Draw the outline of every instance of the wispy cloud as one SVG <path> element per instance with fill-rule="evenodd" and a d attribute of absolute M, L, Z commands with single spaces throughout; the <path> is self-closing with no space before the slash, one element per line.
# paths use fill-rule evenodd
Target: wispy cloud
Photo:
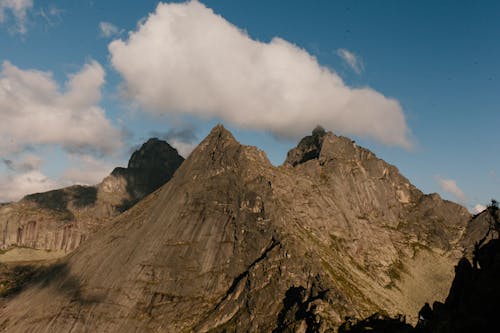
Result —
<path fill-rule="evenodd" d="M 162 3 L 125 40 L 116 40 L 110 43 L 111 63 L 124 79 L 127 96 L 142 108 L 157 114 L 185 114 L 205 118 L 215 118 L 245 128 L 269 131 L 282 138 L 297 138 L 307 133 L 319 123 L 331 130 L 347 135 L 357 135 L 372 138 L 386 144 L 411 148 L 411 136 L 400 103 L 370 88 L 351 88 L 333 71 L 319 64 L 316 58 L 300 47 L 277 37 L 266 43 L 252 39 L 249 35 L 197 1 L 191 1 L 184 3 Z"/>
<path fill-rule="evenodd" d="M 103 21 L 99 23 L 100 36 L 106 38 L 114 37 L 115 36 L 120 34 L 121 32 L 119 28 L 111 23 Z"/>
<path fill-rule="evenodd" d="M 441 189 L 455 197 L 458 201 L 460 203 L 464 205 L 465 205 L 467 201 L 464 193 L 460 187 L 457 184 L 455 180 L 451 179 L 442 178 L 441 176 L 436 176 L 436 180 Z"/>
<path fill-rule="evenodd" d="M 14 25 L 8 29 L 13 33 L 26 34 L 27 30 L 27 12 L 33 8 L 34 0 L 0 0 L 0 23 L 5 23 L 10 13 L 14 21 Z"/>
<path fill-rule="evenodd" d="M 16 172 L 27 172 L 39 169 L 42 163 L 42 159 L 38 156 L 33 154 L 25 154 L 18 159 L 3 158 L 2 161 L 9 171 Z"/>
<path fill-rule="evenodd" d="M 337 55 L 342 58 L 347 65 L 355 72 L 359 75 L 360 74 L 364 71 L 364 65 L 360 57 L 355 54 L 352 52 L 346 49 L 341 48 L 337 50 Z"/>
<path fill-rule="evenodd" d="M 62 22 L 62 16 L 64 12 L 65 11 L 54 6 L 52 6 L 48 8 L 40 8 L 40 9 L 37 14 L 39 16 L 45 21 L 48 26 L 54 26 Z"/>

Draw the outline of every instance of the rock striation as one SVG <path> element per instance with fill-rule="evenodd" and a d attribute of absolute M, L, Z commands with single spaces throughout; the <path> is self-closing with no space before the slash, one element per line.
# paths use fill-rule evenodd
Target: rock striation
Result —
<path fill-rule="evenodd" d="M 173 174 L 184 160 L 167 142 L 156 139 L 151 139 L 144 143 L 131 157 L 127 168 L 117 168 L 99 184 L 94 186 L 72 186 L 47 192 L 28 195 L 18 202 L 0 206 L 0 249 L 5 250 L 14 247 L 25 247 L 41 250 L 60 251 L 64 253 L 74 250 L 92 233 L 100 229 L 106 221 L 129 208 L 138 201 L 157 189 L 171 178 Z"/>
<path fill-rule="evenodd" d="M 115 219 L 47 273 L 41 275 L 8 302 L 0 311 L 0 327 L 9 332 L 43 331 L 76 332 L 334 332 L 346 316 L 364 317 L 381 309 L 387 309 L 389 313 L 416 313 L 424 302 L 445 298 L 453 277 L 453 264 L 462 253 L 460 242 L 470 216 L 465 208 L 441 199 L 437 194 L 425 195 L 412 185 L 396 169 L 349 139 L 318 129 L 290 152 L 283 166 L 274 167 L 258 148 L 240 145 L 223 126 L 217 125 L 179 168 L 172 179 L 158 190 Z"/>

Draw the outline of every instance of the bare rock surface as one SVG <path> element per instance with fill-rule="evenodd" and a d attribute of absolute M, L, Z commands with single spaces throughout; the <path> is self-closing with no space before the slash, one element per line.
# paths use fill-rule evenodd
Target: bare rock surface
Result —
<path fill-rule="evenodd" d="M 425 301 L 444 300 L 453 278 L 453 265 L 462 252 L 460 241 L 470 216 L 466 209 L 454 203 L 442 200 L 437 194 L 424 195 L 393 167 L 350 140 L 318 129 L 289 154 L 284 166 L 272 167 L 263 151 L 240 144 L 219 124 L 181 166 L 167 184 L 119 216 L 67 257 L 27 286 L 0 309 L 0 328 L 8 332 L 334 332 L 346 316 L 363 317 L 384 308 L 391 313 L 416 313 Z"/>
<path fill-rule="evenodd" d="M 98 230 L 106 221 L 122 212 L 168 181 L 184 159 L 167 142 L 156 139 L 150 139 L 138 150 L 133 153 L 127 168 L 117 168 L 99 184 L 94 186 L 82 186 L 78 185 L 46 192 L 28 195 L 18 202 L 0 206 L 0 249 L 5 250 L 21 247 L 44 251 L 48 250 L 58 254 L 64 254 L 75 249 L 92 233 Z M 29 255 L 24 259 L 31 260 Z M 0 262 L 3 257 L 0 253 Z"/>

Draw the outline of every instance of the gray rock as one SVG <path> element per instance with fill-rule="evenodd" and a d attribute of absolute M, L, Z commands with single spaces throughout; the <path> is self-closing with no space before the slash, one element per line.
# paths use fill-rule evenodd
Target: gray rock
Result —
<path fill-rule="evenodd" d="M 9 332 L 272 332 L 332 332 L 348 316 L 364 317 L 381 309 L 387 309 L 391 313 L 416 313 L 425 300 L 445 299 L 453 276 L 453 265 L 462 249 L 459 242 L 469 216 L 465 208 L 434 195 L 424 195 L 392 166 L 377 158 L 373 153 L 329 132 L 314 135 L 290 154 L 284 166 L 276 167 L 271 165 L 264 153 L 253 147 L 241 146 L 220 124 L 204 140 L 164 186 L 115 219 L 76 250 L 6 303 L 0 312 L 0 327 Z"/>

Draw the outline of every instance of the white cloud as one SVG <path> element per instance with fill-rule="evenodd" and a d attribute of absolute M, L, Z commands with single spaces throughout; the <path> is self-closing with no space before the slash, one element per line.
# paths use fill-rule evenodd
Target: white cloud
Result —
<path fill-rule="evenodd" d="M 15 21 L 15 27 L 10 30 L 24 35 L 27 31 L 26 23 L 27 25 L 27 12 L 33 8 L 33 0 L 0 0 L 0 23 L 6 22 L 7 12 L 10 12 L 13 17 Z"/>
<path fill-rule="evenodd" d="M 358 56 L 346 49 L 337 49 L 337 55 L 342 58 L 351 69 L 358 74 L 362 74 L 360 73 L 363 72 L 364 68 L 363 62 L 361 60 Z"/>
<path fill-rule="evenodd" d="M 184 142 L 180 140 L 176 139 L 172 139 L 168 141 L 168 142 L 171 146 L 175 148 L 182 157 L 187 158 L 197 145 L 197 143 L 192 143 Z"/>
<path fill-rule="evenodd" d="M 102 181 L 104 177 L 110 174 L 114 167 L 104 161 L 97 159 L 90 155 L 71 154 L 69 157 L 72 165 L 70 168 L 63 173 L 62 178 L 66 184 L 94 185 Z"/>
<path fill-rule="evenodd" d="M 106 161 L 84 154 L 68 154 L 68 159 L 69 165 L 61 175 L 54 179 L 47 177 L 41 169 L 43 162 L 39 156 L 29 153 L 24 154 L 2 159 L 3 164 L 7 167 L 5 171 L 0 174 L 0 202 L 16 201 L 29 194 L 43 192 L 54 189 L 77 184 L 84 185 L 94 185 L 99 183 L 105 177 L 111 173 L 113 166 Z"/>
<path fill-rule="evenodd" d="M 268 43 L 253 40 L 244 32 L 197 1 L 181 4 L 159 4 L 155 12 L 139 25 L 137 31 L 130 33 L 127 40 L 116 40 L 109 44 L 112 65 L 124 77 L 127 96 L 149 111 L 159 114 L 188 114 L 206 118 L 218 118 L 245 128 L 267 130 L 281 137 L 296 138 L 307 133 L 318 124 L 343 134 L 367 136 L 386 144 L 410 147 L 409 132 L 401 106 L 396 100 L 389 98 L 370 88 L 349 88 L 337 74 L 319 64 L 315 58 L 302 49 L 280 38 L 274 38 Z"/>
<path fill-rule="evenodd" d="M 119 131 L 113 127 L 107 118 L 104 111 L 98 104 L 101 98 L 100 90 L 104 82 L 104 70 L 96 61 L 92 61 L 84 66 L 80 72 L 69 76 L 64 91 L 61 91 L 50 73 L 33 70 L 21 70 L 5 60 L 0 73 L 0 154 L 5 154 L 23 150 L 30 146 L 46 144 L 57 144 L 69 151 L 93 150 L 103 154 L 111 152 L 122 144 Z"/>
<path fill-rule="evenodd" d="M 38 169 L 17 174 L 12 175 L 10 174 L 0 176 L 0 202 L 8 202 L 18 200 L 26 194 L 42 192 L 56 188 L 60 185 L 49 178 L 40 171 Z"/>
<path fill-rule="evenodd" d="M 487 208 L 485 205 L 479 204 L 477 204 L 473 207 L 472 212 L 472 213 L 477 214 L 482 212 L 483 211 Z"/>
<path fill-rule="evenodd" d="M 442 177 L 437 175 L 436 180 L 443 191 L 444 191 L 452 195 L 457 199 L 459 203 L 464 204 L 466 204 L 466 197 L 463 191 L 460 189 L 455 180 L 451 179 L 442 178 Z"/>
<path fill-rule="evenodd" d="M 116 26 L 109 22 L 100 22 L 99 24 L 100 36 L 103 37 L 107 38 L 112 37 L 119 34 L 120 32 L 120 30 Z"/>

